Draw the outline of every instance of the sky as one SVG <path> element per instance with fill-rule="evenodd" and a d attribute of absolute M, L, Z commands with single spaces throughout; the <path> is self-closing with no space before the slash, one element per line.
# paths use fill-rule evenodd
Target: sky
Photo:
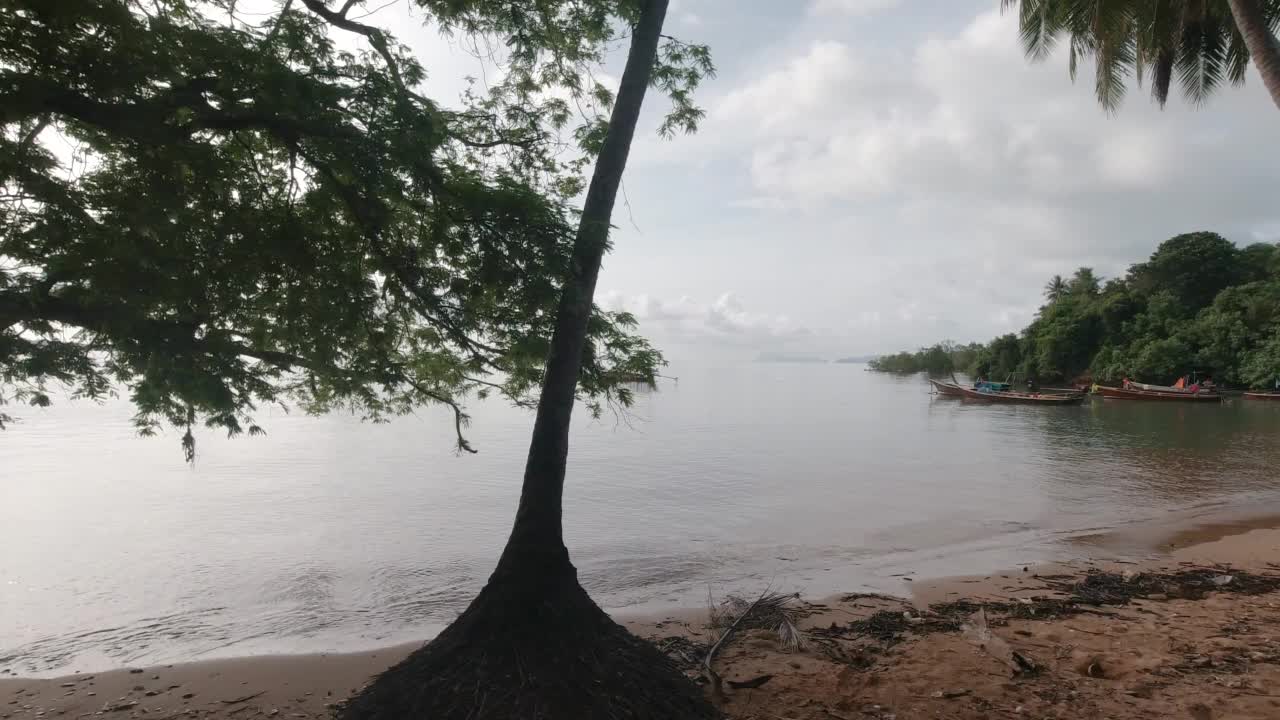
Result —
<path fill-rule="evenodd" d="M 673 0 L 665 32 L 710 46 L 719 72 L 697 94 L 708 115 L 697 134 L 664 141 L 655 132 L 666 102 L 651 93 L 624 181 L 625 203 L 615 210 L 614 252 L 607 257 L 597 292 L 602 305 L 634 311 L 644 332 L 670 352 L 719 352 L 750 358 L 763 351 L 809 353 L 832 358 L 920 347 L 940 340 L 981 341 L 1025 327 L 1037 309 L 1045 280 L 1086 265 L 1111 278 L 1148 256 L 1161 241 L 1181 232 L 1212 230 L 1242 244 L 1280 239 L 1280 117 L 1252 67 L 1243 88 L 1225 87 L 1198 109 L 1174 94 L 1162 111 L 1134 84 L 1118 114 L 1107 115 L 1094 100 L 1090 65 L 1073 85 L 1063 54 L 1032 64 L 1023 57 L 1014 16 L 1000 14 L 998 0 Z M 476 60 L 457 39 L 447 41 L 395 6 L 374 15 L 413 48 L 430 73 L 429 91 L 446 102 L 462 90 L 464 76 L 477 74 Z"/>

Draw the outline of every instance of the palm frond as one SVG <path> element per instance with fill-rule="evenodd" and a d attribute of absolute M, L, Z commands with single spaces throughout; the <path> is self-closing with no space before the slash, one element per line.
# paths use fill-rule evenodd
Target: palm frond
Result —
<path fill-rule="evenodd" d="M 1226 53 L 1227 59 L 1227 77 L 1231 84 L 1238 87 L 1244 85 L 1246 72 L 1250 59 L 1250 54 L 1244 38 L 1237 25 L 1233 22 L 1228 22 L 1229 39 Z"/>
<path fill-rule="evenodd" d="M 803 649 L 806 641 L 803 631 L 799 629 L 797 622 L 805 613 L 801 607 L 797 607 L 798 595 L 767 592 L 753 603 L 741 597 L 730 595 L 722 602 L 711 607 L 710 619 L 712 628 L 726 628 L 734 624 L 740 629 L 766 629 L 775 631 L 783 647 L 792 650 Z"/>
<path fill-rule="evenodd" d="M 1163 108 L 1166 104 L 1173 73 L 1176 51 L 1172 49 L 1162 49 L 1153 66 L 1152 85 L 1152 98 Z"/>
<path fill-rule="evenodd" d="M 1050 0 L 1022 0 L 1019 20 L 1022 43 L 1027 56 L 1035 60 L 1043 60 L 1051 54 L 1056 44 L 1058 35 L 1062 28 L 1061 18 L 1054 10 L 1054 3 Z"/>
<path fill-rule="evenodd" d="M 1194 104 L 1202 104 L 1226 79 L 1236 86 L 1244 82 L 1251 57 L 1226 0 L 1000 0 L 1002 13 L 1017 8 L 1021 43 L 1028 58 L 1041 61 L 1056 49 L 1059 42 L 1066 42 L 1069 74 L 1074 83 L 1081 61 L 1092 60 L 1095 64 L 1095 93 L 1100 104 L 1109 112 L 1114 112 L 1122 102 L 1130 75 L 1142 86 L 1150 79 L 1152 100 L 1164 107 L 1175 73 L 1185 97 Z M 1280 0 L 1261 0 L 1266 24 L 1275 32 L 1280 31 Z"/>
<path fill-rule="evenodd" d="M 1201 2 L 1190 2 L 1187 7 L 1187 13 L 1183 25 L 1183 34 L 1176 65 L 1184 94 L 1196 105 L 1203 104 L 1227 75 L 1227 49 L 1228 43 L 1221 17 L 1209 13 L 1205 4 Z"/>
<path fill-rule="evenodd" d="M 1090 20 L 1090 29 L 1094 39 L 1096 68 L 1095 91 L 1099 101 L 1107 111 L 1114 112 L 1119 106 L 1126 91 L 1126 83 L 1131 68 L 1136 62 L 1136 45 L 1134 17 L 1129 3 L 1101 0 L 1093 4 Z"/>

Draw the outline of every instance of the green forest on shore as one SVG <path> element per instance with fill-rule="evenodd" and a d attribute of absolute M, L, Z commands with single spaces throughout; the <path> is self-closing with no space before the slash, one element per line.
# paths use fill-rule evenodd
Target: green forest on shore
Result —
<path fill-rule="evenodd" d="M 1081 267 L 1069 279 L 1057 275 L 1045 285 L 1045 301 L 1030 324 L 1019 333 L 1002 335 L 986 343 L 959 344 L 947 341 L 916 351 L 883 356 L 871 362 L 871 369 L 888 372 L 944 375 L 959 371 L 978 377 L 1002 379 L 1010 376 L 1044 381 L 1115 382 L 1125 377 L 1162 384 L 1192 372 L 1209 375 L 1220 383 L 1250 387 L 1272 387 L 1280 373 L 1280 244 L 1258 243 L 1241 248 L 1213 232 L 1195 232 L 1176 236 L 1162 243 L 1147 261 L 1131 266 L 1124 276 L 1103 282 L 1091 268 Z"/>

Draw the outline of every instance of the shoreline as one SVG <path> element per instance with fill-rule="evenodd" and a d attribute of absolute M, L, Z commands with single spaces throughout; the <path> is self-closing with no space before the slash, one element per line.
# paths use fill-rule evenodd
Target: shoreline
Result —
<path fill-rule="evenodd" d="M 1089 572 L 1175 572 L 1211 566 L 1225 578 L 1238 571 L 1280 574 L 1280 517 L 1272 515 L 1185 527 L 1166 536 L 1158 557 L 1138 562 L 1100 558 L 1022 568 L 981 576 L 907 580 L 903 597 L 858 594 L 801 600 L 803 630 L 823 639 L 800 651 L 786 651 L 767 630 L 746 631 L 715 659 L 718 672 L 728 679 L 772 678 L 759 689 L 731 691 L 721 705 L 731 718 L 749 718 L 758 710 L 787 718 L 877 717 L 874 706 L 921 711 L 938 704 L 956 713 L 980 699 L 972 717 L 1004 717 L 988 695 L 1011 695 L 1012 709 L 1036 706 L 1018 690 L 1024 683 L 1005 677 L 999 662 L 954 633 L 905 636 L 879 646 L 831 630 L 888 612 L 928 619 L 930 606 L 957 602 L 1007 604 L 1054 596 L 1045 578 L 1086 577 Z M 1167 705 L 1151 705 L 1144 713 L 1197 713 L 1190 698 L 1209 697 L 1238 717 L 1280 717 L 1280 592 L 1253 595 L 1210 592 L 1201 600 L 1155 597 L 1097 615 L 1083 614 L 1064 619 L 993 621 L 991 631 L 1009 645 L 1030 644 L 1030 653 L 1046 665 L 1044 642 L 1055 643 L 1072 683 L 1083 677 L 1072 669 L 1082 654 L 1100 669 L 1084 671 L 1085 685 L 1120 684 L 1103 693 L 1119 705 L 1096 705 L 1104 699 L 1076 688 L 1064 691 L 1107 716 L 1148 694 L 1145 684 L 1133 695 L 1134 682 L 1157 683 Z M 0 720 L 107 713 L 117 717 L 328 718 L 333 706 L 425 642 L 419 641 L 364 652 L 249 656 L 40 678 L 0 677 Z M 1256 628 L 1255 648 L 1239 656 L 1251 660 L 1248 672 L 1235 672 L 1221 684 L 1207 671 L 1180 695 L 1170 691 L 1178 682 L 1134 678 L 1164 666 L 1150 659 L 1180 642 L 1221 644 L 1212 627 L 1228 627 L 1237 622 L 1236 639 Z M 687 657 L 715 634 L 706 624 L 709 609 L 690 608 L 644 616 L 614 615 L 633 632 Z M 831 653 L 853 654 L 836 663 Z M 1044 705 L 1072 705 L 1060 698 Z M 1275 641 L 1264 630 L 1275 624 Z M 1143 627 L 1142 643 L 1133 625 Z M 940 686 L 926 691 L 921 682 Z M 1185 679 L 1188 670 L 1172 668 Z M 839 698 L 840 708 L 826 701 Z"/>

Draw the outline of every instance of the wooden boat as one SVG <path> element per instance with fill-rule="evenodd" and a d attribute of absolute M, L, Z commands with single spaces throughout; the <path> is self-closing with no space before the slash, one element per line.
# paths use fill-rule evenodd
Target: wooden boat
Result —
<path fill-rule="evenodd" d="M 1186 387 L 1170 386 L 1165 386 L 1129 381 L 1130 390 L 1131 389 L 1155 392 L 1181 393 L 1182 394 L 1193 392 Z"/>
<path fill-rule="evenodd" d="M 963 388 L 959 384 L 935 380 L 930 377 L 929 381 L 940 395 L 956 397 L 963 397 Z"/>
<path fill-rule="evenodd" d="M 1059 394 L 1010 392 L 1000 391 L 981 391 L 971 388 L 967 388 L 955 383 L 949 383 L 930 379 L 930 381 L 941 395 L 954 396 L 987 402 L 1024 404 L 1057 405 L 1079 404 L 1084 401 L 1086 395 L 1063 393 Z"/>
<path fill-rule="evenodd" d="M 1220 402 L 1223 397 L 1219 394 L 1211 391 L 1189 392 L 1180 391 L 1170 392 L 1120 388 L 1103 386 L 1097 386 L 1095 392 L 1105 398 L 1116 399 L 1171 401 L 1208 402 Z"/>
<path fill-rule="evenodd" d="M 1280 392 L 1268 391 L 1247 391 L 1242 393 L 1243 397 L 1258 400 L 1265 400 L 1280 401 Z"/>

